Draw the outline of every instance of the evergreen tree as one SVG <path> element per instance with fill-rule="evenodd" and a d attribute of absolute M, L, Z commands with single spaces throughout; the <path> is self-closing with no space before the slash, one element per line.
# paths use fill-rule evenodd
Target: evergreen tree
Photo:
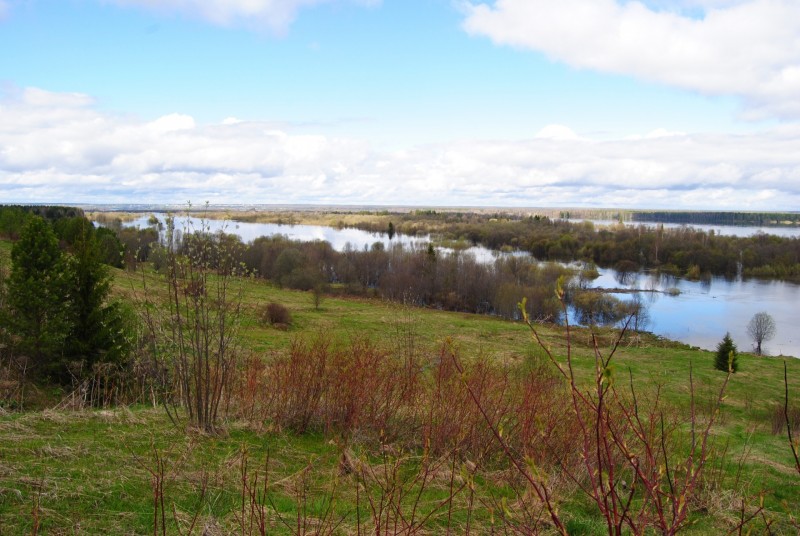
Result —
<path fill-rule="evenodd" d="M 30 358 L 34 367 L 40 372 L 50 373 L 62 357 L 65 339 L 69 331 L 69 313 L 71 298 L 68 293 L 68 269 L 52 228 L 43 218 L 37 216 L 31 218 L 20 234 L 20 239 L 12 247 L 12 267 L 7 286 L 7 307 L 5 320 L 19 354 Z"/>
<path fill-rule="evenodd" d="M 729 333 L 726 334 L 722 341 L 718 344 L 716 352 L 714 367 L 719 370 L 726 372 L 728 372 L 730 363 L 730 369 L 735 373 L 738 368 L 737 358 L 738 354 L 738 350 Z"/>
<path fill-rule="evenodd" d="M 90 223 L 84 219 L 84 223 L 74 239 L 70 268 L 69 293 L 72 297 L 69 320 L 70 328 L 66 352 L 67 362 L 79 363 L 84 373 L 91 373 L 93 366 L 99 362 L 116 362 L 124 358 L 126 347 L 126 341 L 122 311 L 117 303 L 107 303 L 110 291 L 111 277 L 107 266 L 103 264 L 103 253 L 97 238 L 97 232 Z"/>

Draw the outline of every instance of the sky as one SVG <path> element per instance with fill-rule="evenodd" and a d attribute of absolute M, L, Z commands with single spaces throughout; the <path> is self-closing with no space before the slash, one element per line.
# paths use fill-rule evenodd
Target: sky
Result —
<path fill-rule="evenodd" d="M 398 206 L 602 207 L 704 210 L 800 210 L 800 2 L 791 0 L 0 0 L 0 203 L 114 204 L 119 203 L 306 204 Z"/>

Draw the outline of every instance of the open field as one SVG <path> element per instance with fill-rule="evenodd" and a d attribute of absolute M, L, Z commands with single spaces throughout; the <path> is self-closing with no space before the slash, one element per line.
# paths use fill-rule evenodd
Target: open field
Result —
<path fill-rule="evenodd" d="M 154 516 L 163 496 L 167 534 L 187 533 L 196 513 L 195 534 L 259 534 L 248 525 L 257 511 L 264 512 L 268 533 L 313 533 L 314 528 L 344 534 L 376 530 L 372 510 L 390 492 L 385 475 L 407 483 L 405 505 L 426 521 L 421 533 L 434 534 L 448 524 L 456 532 L 488 533 L 502 527 L 503 507 L 521 516 L 502 456 L 486 459 L 477 472 L 464 471 L 471 459 L 446 450 L 424 463 L 425 451 L 414 438 L 384 442 L 382 430 L 363 430 L 346 441 L 337 433 L 313 428 L 301 434 L 260 419 L 247 419 L 233 412 L 224 419 L 222 435 L 206 436 L 173 425 L 162 409 L 140 405 L 96 410 L 51 409 L 0 413 L 0 534 L 18 534 L 36 532 L 51 534 L 151 534 L 162 519 Z M 464 362 L 501 363 L 513 371 L 528 361 L 542 362 L 544 356 L 524 324 L 483 316 L 404 307 L 375 299 L 326 296 L 316 308 L 312 293 L 280 289 L 262 280 L 241 279 L 244 311 L 241 334 L 245 350 L 265 363 L 279 358 L 294 341 L 325 333 L 340 342 L 366 337 L 391 353 L 401 354 L 411 337 L 423 363 L 435 363 L 446 340 Z M 793 534 L 787 514 L 800 511 L 800 482 L 784 432 L 772 434 L 772 420 L 783 399 L 783 360 L 740 354 L 738 373 L 732 376 L 718 422 L 711 434 L 713 449 L 687 534 L 718 534 L 735 526 L 742 498 L 752 511 L 763 493 L 766 519 L 774 520 L 774 533 Z M 692 366 L 697 408 L 703 422 L 713 411 L 713 400 L 725 375 L 713 369 L 713 354 L 643 334 L 640 339 L 625 337 L 612 362 L 615 381 L 627 385 L 629 373 L 643 401 L 659 389 L 673 417 L 685 417 L 689 410 L 689 373 Z M 602 520 L 575 486 L 557 477 L 557 470 L 549 475 L 571 534 L 601 534 L 606 530 Z M 591 380 L 595 363 L 589 330 L 575 330 L 570 339 L 574 365 L 580 380 Z M 143 299 L 142 274 L 115 270 L 114 295 L 133 303 Z M 259 307 L 271 301 L 288 307 L 294 320 L 287 329 L 263 326 L 258 320 Z M 541 336 L 562 364 L 566 353 L 565 327 L 539 326 Z M 267 497 L 243 498 L 243 483 L 258 473 L 260 483 L 268 473 Z M 43 386 L 31 389 L 31 397 L 54 406 L 65 393 Z M 800 400 L 800 360 L 787 361 L 791 392 Z M 146 271 L 151 296 L 162 293 L 160 277 Z M 597 333 L 604 353 L 616 335 L 612 329 Z M 9 243 L 0 241 L 0 262 L 7 266 Z M 413 479 L 425 465 L 428 472 L 423 486 Z M 689 432 L 680 422 L 676 431 L 679 445 Z M 753 524 L 761 531 L 764 520 Z"/>

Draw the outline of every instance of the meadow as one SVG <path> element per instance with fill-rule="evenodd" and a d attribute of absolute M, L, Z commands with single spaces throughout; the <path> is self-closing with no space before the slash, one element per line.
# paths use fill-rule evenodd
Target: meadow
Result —
<path fill-rule="evenodd" d="M 647 449 L 653 451 L 652 481 L 657 483 L 667 518 L 673 505 L 687 512 L 679 528 L 687 534 L 717 534 L 740 529 L 791 535 L 798 530 L 793 514 L 800 511 L 800 477 L 781 421 L 784 399 L 784 360 L 740 353 L 738 372 L 731 375 L 721 401 L 717 398 L 727 375 L 713 368 L 714 354 L 655 337 L 605 328 L 592 331 L 545 324 L 532 325 L 542 340 L 538 344 L 528 324 L 493 317 L 411 307 L 374 298 L 356 298 L 283 289 L 261 279 L 243 278 L 234 281 L 242 306 L 237 335 L 240 349 L 235 378 L 229 386 L 215 433 L 203 433 L 190 426 L 177 404 L 169 412 L 134 381 L 105 402 L 86 408 L 85 395 L 44 383 L 26 386 L 24 409 L 0 409 L 0 534 L 332 534 L 537 533 L 602 534 L 612 532 L 602 505 L 590 497 L 594 485 L 627 498 L 645 533 L 657 531 L 657 509 L 619 448 L 607 450 L 617 475 L 594 474 L 582 455 L 585 436 L 575 418 L 591 418 L 591 411 L 571 411 L 575 394 L 557 368 L 572 363 L 578 393 L 620 392 L 608 400 L 609 419 L 634 406 L 649 435 L 642 448 L 620 441 L 643 458 Z M 142 264 L 137 272 L 113 269 L 113 295 L 140 312 L 145 295 L 157 303 L 165 297 L 164 278 Z M 702 464 L 689 467 L 687 454 L 712 420 Z M 263 320 L 265 304 L 278 303 L 290 312 L 291 322 L 271 324 Z M 786 360 L 789 393 L 800 400 L 800 361 Z M 636 427 L 614 428 L 616 420 L 600 421 L 605 426 L 635 441 Z M 8 269 L 10 243 L 0 241 L 0 263 Z M 612 360 L 598 369 L 598 355 L 608 356 L 618 341 Z M 670 488 L 691 480 L 682 499 Z M 632 527 L 620 522 L 620 533 L 633 533 Z M 604 385 L 594 391 L 599 374 Z M 546 502 L 536 491 L 546 490 Z"/>

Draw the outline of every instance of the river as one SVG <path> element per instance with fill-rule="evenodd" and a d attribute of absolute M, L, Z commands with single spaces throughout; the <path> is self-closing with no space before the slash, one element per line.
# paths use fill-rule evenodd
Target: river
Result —
<path fill-rule="evenodd" d="M 747 334 L 747 324 L 755 313 L 766 310 L 775 320 L 777 329 L 775 337 L 763 345 L 765 354 L 800 356 L 800 335 L 797 328 L 797 310 L 800 303 L 800 285 L 789 282 L 739 278 L 731 280 L 716 276 L 700 282 L 665 276 L 658 276 L 641 273 L 622 284 L 616 279 L 614 270 L 600 268 L 600 277 L 592 282 L 593 287 L 640 289 L 649 306 L 650 322 L 646 329 L 662 336 L 706 349 L 712 350 L 728 331 L 741 351 L 749 351 L 753 346 Z M 361 249 L 379 241 L 387 247 L 399 243 L 409 247 L 427 247 L 430 237 L 413 237 L 397 234 L 391 240 L 387 235 L 348 228 L 339 229 L 312 225 L 283 225 L 263 223 L 245 223 L 216 220 L 205 220 L 206 230 L 213 233 L 219 231 L 237 235 L 247 243 L 259 237 L 280 234 L 294 240 L 304 241 L 323 240 L 329 242 L 338 252 L 348 247 Z M 474 247 L 464 250 L 485 263 L 501 255 L 482 247 Z M 198 218 L 180 218 L 176 224 L 178 229 L 199 230 L 202 224 Z M 758 228 L 712 226 L 722 234 L 737 234 L 744 229 L 754 233 Z M 125 224 L 125 225 L 147 227 L 149 215 Z M 678 288 L 681 294 L 674 296 L 661 292 L 671 288 Z M 800 230 L 792 229 L 796 233 L 789 236 L 797 236 Z"/>

